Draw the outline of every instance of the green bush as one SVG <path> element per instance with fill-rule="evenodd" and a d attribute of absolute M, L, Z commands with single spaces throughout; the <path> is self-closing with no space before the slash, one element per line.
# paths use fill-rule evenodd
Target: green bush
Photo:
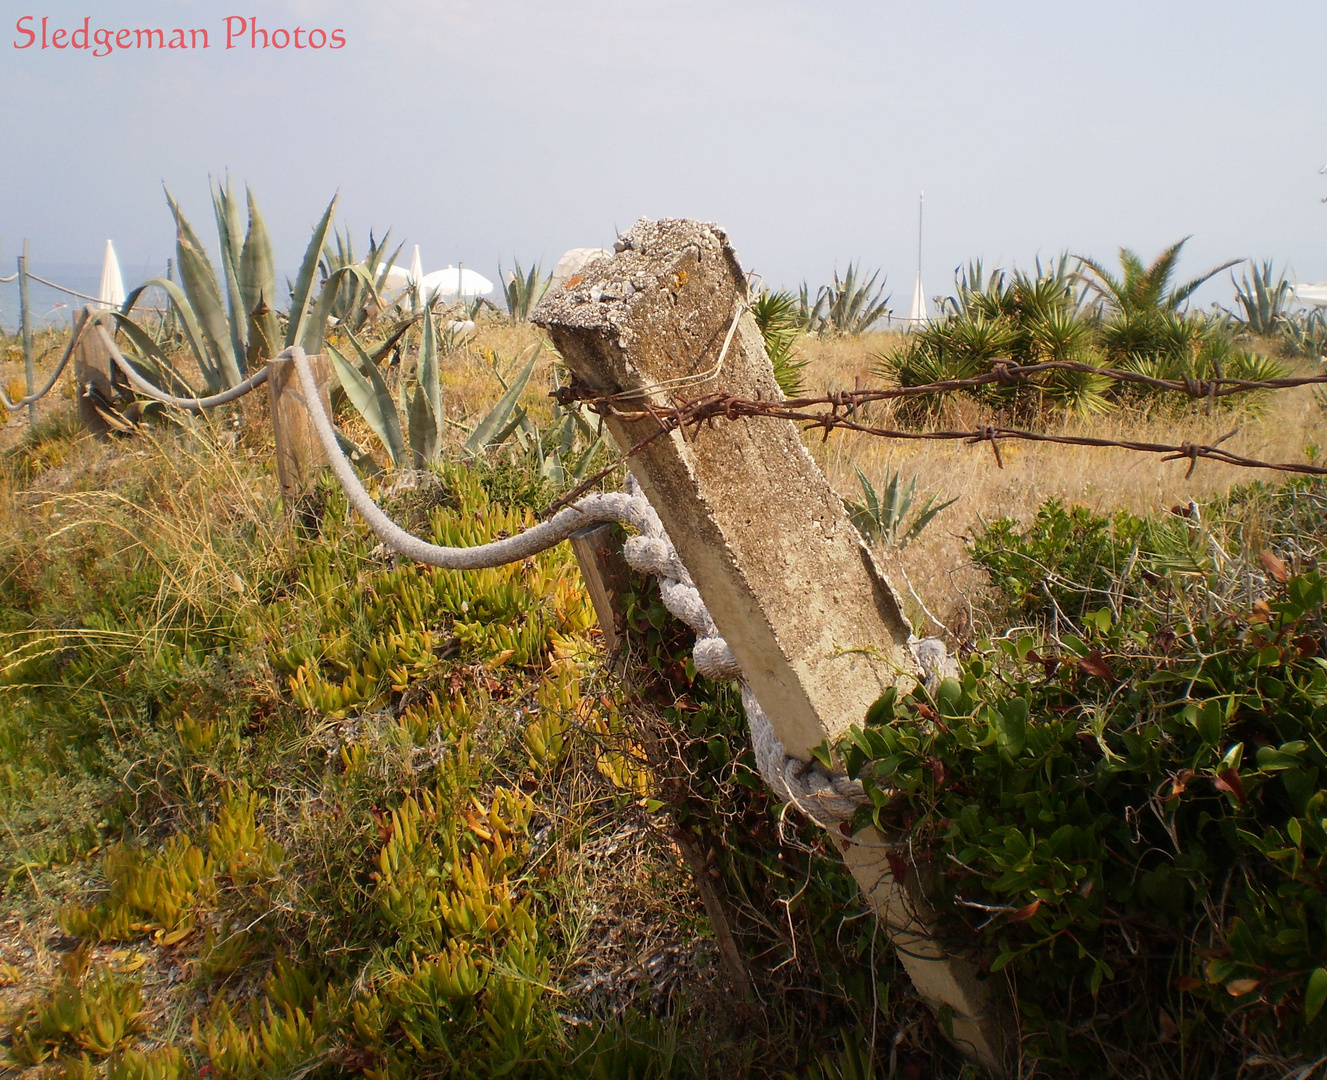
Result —
<path fill-rule="evenodd" d="M 999 522 L 977 540 L 975 552 L 997 586 L 1011 586 L 1009 605 L 1045 626 L 982 644 L 935 693 L 885 694 L 841 747 L 848 770 L 862 778 L 872 802 L 861 814 L 888 833 L 909 832 L 932 898 L 958 948 L 971 948 L 985 971 L 1009 976 L 1023 1030 L 1022 1053 L 1046 1075 L 1223 1075 L 1253 1055 L 1275 1064 L 1317 1057 L 1327 1048 L 1327 892 L 1327 622 L 1327 576 L 1314 568 L 1292 573 L 1270 552 L 1261 559 L 1265 597 L 1202 611 L 1185 600 L 1214 582 L 1175 570 L 1174 530 L 1198 529 L 1191 517 L 1173 526 L 1121 516 L 1112 521 L 1051 503 L 1025 531 Z M 1227 500 L 1226 511 L 1280 495 L 1254 487 Z M 1317 504 L 1318 491 L 1301 484 L 1290 490 Z"/>

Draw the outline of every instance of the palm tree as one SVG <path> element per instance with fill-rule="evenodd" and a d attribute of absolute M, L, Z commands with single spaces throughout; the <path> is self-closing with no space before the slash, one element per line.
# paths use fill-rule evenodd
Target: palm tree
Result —
<path fill-rule="evenodd" d="M 1210 269 L 1203 274 L 1175 288 L 1169 287 L 1182 248 L 1190 237 L 1185 237 L 1165 250 L 1146 266 L 1138 255 L 1130 249 L 1121 248 L 1119 255 L 1122 271 L 1121 277 L 1114 276 L 1098 261 L 1082 256 L 1075 256 L 1082 267 L 1077 275 L 1085 286 L 1098 294 L 1101 299 L 1121 314 L 1136 315 L 1148 312 L 1177 313 L 1179 309 L 1200 286 L 1215 275 L 1245 260 L 1232 259 Z"/>

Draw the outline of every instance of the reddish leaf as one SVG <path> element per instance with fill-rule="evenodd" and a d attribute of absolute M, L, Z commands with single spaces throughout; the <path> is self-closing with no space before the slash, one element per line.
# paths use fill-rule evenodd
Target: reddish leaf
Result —
<path fill-rule="evenodd" d="M 1270 621 L 1272 614 L 1272 610 L 1265 600 L 1259 599 L 1253 605 L 1253 613 L 1250 617 L 1250 623 L 1265 623 Z"/>
<path fill-rule="evenodd" d="M 1031 903 L 1013 912 L 1009 917 L 1009 922 L 1022 922 L 1028 920 L 1036 914 L 1042 902 L 1039 898 Z"/>
<path fill-rule="evenodd" d="M 1199 989 L 1204 986 L 1202 980 L 1189 976 L 1181 976 L 1175 980 L 1175 985 L 1180 991 L 1190 992 Z"/>
<path fill-rule="evenodd" d="M 1231 768 L 1214 778 L 1215 786 L 1220 790 L 1234 795 L 1238 802 L 1242 804 L 1248 801 L 1240 774 L 1237 769 Z"/>
<path fill-rule="evenodd" d="M 892 876 L 898 884 L 903 884 L 906 880 L 908 871 L 908 867 L 904 857 L 893 851 L 889 851 L 886 855 Z"/>
<path fill-rule="evenodd" d="M 1087 657 L 1081 658 L 1077 661 L 1077 667 L 1086 674 L 1109 681 L 1114 681 L 1115 677 L 1106 662 L 1099 649 L 1093 649 Z"/>
<path fill-rule="evenodd" d="M 1253 992 L 1259 987 L 1260 983 L 1259 979 L 1247 978 L 1234 980 L 1226 984 L 1226 991 L 1233 997 L 1238 997 Z"/>
<path fill-rule="evenodd" d="M 1320 651 L 1320 647 L 1316 639 L 1312 635 L 1304 634 L 1294 638 L 1293 642 L 1301 657 L 1307 658 L 1319 655 Z"/>
<path fill-rule="evenodd" d="M 1180 1033 L 1180 1029 L 1168 1012 L 1164 1008 L 1159 1010 L 1158 1018 L 1159 1042 L 1173 1042 Z"/>
<path fill-rule="evenodd" d="M 934 783 L 938 787 L 942 787 L 946 781 L 947 772 L 943 761 L 936 757 L 930 757 L 928 760 L 932 773 Z"/>
<path fill-rule="evenodd" d="M 1270 576 L 1279 583 L 1285 583 L 1288 579 L 1288 571 L 1285 563 L 1271 551 L 1265 549 L 1260 552 L 1259 559 Z"/>
<path fill-rule="evenodd" d="M 923 702 L 918 702 L 914 704 L 917 711 L 924 719 L 932 721 L 938 720 L 938 713 L 929 705 Z"/>
<path fill-rule="evenodd" d="M 1172 777 L 1172 786 L 1169 798 L 1174 798 L 1184 793 L 1188 783 L 1195 775 L 1194 771 L 1186 768 L 1181 770 Z"/>

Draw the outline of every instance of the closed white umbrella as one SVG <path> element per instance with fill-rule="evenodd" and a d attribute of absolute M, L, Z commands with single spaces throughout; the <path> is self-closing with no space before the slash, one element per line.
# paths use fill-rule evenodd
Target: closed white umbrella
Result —
<path fill-rule="evenodd" d="M 107 309 L 118 308 L 124 303 L 125 291 L 120 267 L 111 240 L 107 239 L 98 294 L 100 306 Z"/>
<path fill-rule="evenodd" d="M 916 277 L 908 318 L 909 324 L 915 327 L 920 327 L 928 322 L 929 318 L 920 269 Z"/>
<path fill-rule="evenodd" d="M 494 284 L 483 276 L 469 269 L 448 266 L 447 268 L 425 275 L 421 282 L 421 292 L 426 298 L 435 294 L 444 297 L 458 296 L 462 298 L 471 298 L 490 295 L 494 288 Z"/>

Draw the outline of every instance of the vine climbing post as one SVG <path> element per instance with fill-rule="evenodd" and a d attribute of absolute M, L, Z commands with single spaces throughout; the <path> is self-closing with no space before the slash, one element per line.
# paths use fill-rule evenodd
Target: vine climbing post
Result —
<path fill-rule="evenodd" d="M 620 451 L 638 448 L 629 463 L 787 755 L 809 763 L 816 747 L 836 741 L 888 687 L 911 688 L 920 674 L 908 644 L 910 629 L 899 601 L 788 419 L 757 417 L 661 434 L 661 421 L 651 410 L 669 411 L 677 399 L 720 391 L 744 398 L 779 399 L 780 393 L 757 326 L 747 307 L 748 281 L 725 234 L 715 226 L 685 220 L 641 221 L 618 242 L 615 257 L 595 262 L 539 305 L 532 320 L 547 329 L 569 368 L 590 395 L 613 395 L 605 424 Z M 1005 1045 L 997 999 L 968 960 L 951 955 L 935 940 L 917 882 L 921 875 L 901 863 L 887 839 L 870 827 L 850 837 L 836 830 L 834 838 L 920 994 L 941 1012 L 955 1043 L 996 1073 L 1003 1071 Z"/>

